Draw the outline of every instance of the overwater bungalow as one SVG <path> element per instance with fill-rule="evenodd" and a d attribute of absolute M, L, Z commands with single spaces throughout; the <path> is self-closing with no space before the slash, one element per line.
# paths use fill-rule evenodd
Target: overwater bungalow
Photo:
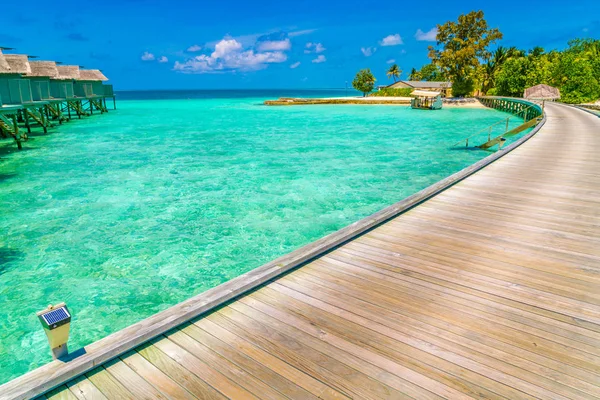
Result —
<path fill-rule="evenodd" d="M 62 122 L 63 118 L 62 113 L 63 109 L 63 105 L 67 100 L 66 91 L 53 91 L 53 79 L 57 79 L 59 75 L 56 63 L 53 61 L 29 61 L 31 72 L 26 75 L 31 83 L 32 96 L 34 101 L 47 101 L 46 110 L 49 116 Z"/>
<path fill-rule="evenodd" d="M 10 102 L 10 93 L 7 76 L 10 76 L 10 67 L 2 53 L 2 48 L 0 48 L 0 136 L 4 138 L 13 137 L 17 143 L 19 148 L 21 148 L 21 141 L 18 133 L 17 114 L 19 106 L 3 104 L 6 102 Z M 2 93 L 5 97 L 5 101 L 2 100 Z"/>
<path fill-rule="evenodd" d="M 0 96 L 3 106 L 9 106 L 18 108 L 17 114 L 25 123 L 28 132 L 31 133 L 31 128 L 30 121 L 35 121 L 42 127 L 45 133 L 47 133 L 47 128 L 51 125 L 47 119 L 45 106 L 49 103 L 46 101 L 40 101 L 33 98 L 30 80 L 26 78 L 31 72 L 31 67 L 27 55 L 15 54 L 0 54 L 0 56 L 3 60 L 0 64 Z"/>
<path fill-rule="evenodd" d="M 85 93 L 82 95 L 78 95 L 82 91 L 78 88 L 76 88 L 81 75 L 79 66 L 71 65 L 57 65 L 58 76 L 51 83 L 53 92 L 58 96 L 64 96 L 67 100 L 66 107 L 66 111 L 70 118 L 72 112 L 74 112 L 80 119 L 82 115 L 90 115 L 84 108 L 83 100 L 86 99 Z"/>
<path fill-rule="evenodd" d="M 58 75 L 51 80 L 51 93 L 53 97 L 69 99 L 75 99 L 74 88 L 73 82 L 78 79 L 80 74 L 78 66 L 62 65 L 56 65 Z"/>
<path fill-rule="evenodd" d="M 30 82 L 22 77 L 31 72 L 27 56 L 23 55 L 7 55 L 0 52 L 0 98 L 3 105 L 21 105 L 32 102 L 32 96 Z"/>
<path fill-rule="evenodd" d="M 99 70 L 95 69 L 79 69 L 79 77 L 74 83 L 75 96 L 88 100 L 90 113 L 93 113 L 94 107 L 102 112 L 107 112 L 105 101 L 107 96 L 110 97 L 114 96 L 112 89 L 112 85 L 106 85 L 102 84 L 109 79 Z"/>

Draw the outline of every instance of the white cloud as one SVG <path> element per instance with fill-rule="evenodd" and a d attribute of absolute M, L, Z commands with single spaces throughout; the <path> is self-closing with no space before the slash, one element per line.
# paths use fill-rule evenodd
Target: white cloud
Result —
<path fill-rule="evenodd" d="M 323 55 L 318 55 L 317 58 L 313 59 L 312 62 L 313 63 L 321 63 L 326 62 L 326 57 Z"/>
<path fill-rule="evenodd" d="M 273 41 L 273 40 L 262 41 L 258 43 L 257 47 L 258 51 L 285 51 L 291 49 L 291 41 L 287 38 L 283 40 L 277 40 Z"/>
<path fill-rule="evenodd" d="M 288 35 L 290 37 L 295 37 L 310 34 L 316 31 L 316 29 L 308 29 L 306 30 L 302 30 L 289 32 Z"/>
<path fill-rule="evenodd" d="M 230 38 L 228 39 L 224 39 L 219 42 L 215 45 L 215 49 L 211 56 L 211 57 L 216 59 L 218 58 L 222 58 L 232 53 L 239 52 L 242 48 L 242 44 L 236 40 Z"/>
<path fill-rule="evenodd" d="M 388 61 L 387 59 L 387 64 L 392 64 L 396 62 L 396 60 L 394 59 L 389 59 Z"/>
<path fill-rule="evenodd" d="M 146 51 L 146 52 L 143 53 L 141 57 L 141 60 L 146 61 L 151 61 L 155 60 L 155 58 L 154 54 L 150 53 Z"/>
<path fill-rule="evenodd" d="M 197 52 L 201 50 L 202 48 L 202 46 L 195 44 L 191 46 L 187 49 L 187 52 Z"/>
<path fill-rule="evenodd" d="M 394 46 L 403 44 L 402 37 L 398 34 L 392 34 L 394 35 L 389 35 L 381 40 L 380 45 L 383 46 Z"/>
<path fill-rule="evenodd" d="M 281 63 L 287 61 L 287 55 L 281 51 L 263 51 L 251 49 L 244 50 L 242 44 L 235 39 L 231 38 L 224 38 L 215 45 L 215 49 L 210 55 L 202 54 L 183 62 L 176 61 L 173 70 L 185 73 L 201 73 L 230 72 L 238 70 L 247 71 L 262 69 L 273 63 Z"/>
<path fill-rule="evenodd" d="M 290 65 L 291 70 L 292 69 L 294 69 L 298 67 L 299 65 L 300 67 L 301 62 L 296 62 Z"/>
<path fill-rule="evenodd" d="M 327 49 L 321 44 L 323 43 L 317 43 L 307 42 L 305 48 L 304 53 L 307 54 L 316 53 L 316 54 L 324 52 Z"/>
<path fill-rule="evenodd" d="M 365 47 L 361 48 L 361 51 L 365 57 L 369 57 L 371 56 L 375 53 L 376 49 L 377 48 L 372 47 L 368 47 L 364 48 Z"/>
<path fill-rule="evenodd" d="M 436 27 L 431 28 L 428 32 L 424 32 L 420 29 L 418 29 L 415 35 L 416 40 L 419 41 L 436 41 L 436 37 L 438 32 L 438 28 Z"/>
<path fill-rule="evenodd" d="M 159 63 L 167 63 L 169 61 L 167 57 L 165 56 L 161 56 L 158 60 Z"/>

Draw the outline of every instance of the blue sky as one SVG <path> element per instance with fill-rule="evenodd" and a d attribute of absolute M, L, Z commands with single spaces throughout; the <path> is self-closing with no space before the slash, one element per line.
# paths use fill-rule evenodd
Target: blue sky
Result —
<path fill-rule="evenodd" d="M 500 44 L 527 49 L 539 45 L 548 49 L 565 47 L 568 40 L 577 37 L 600 38 L 600 0 L 590 0 L 530 2 L 468 1 L 420 2 L 336 0 L 255 1 L 241 0 L 216 1 L 110 0 L 98 1 L 64 0 L 54 4 L 34 0 L 26 3 L 14 2 L 3 4 L 0 16 L 0 46 L 15 47 L 17 52 L 35 55 L 42 59 L 102 69 L 118 90 L 134 89 L 343 88 L 360 68 L 371 68 L 381 85 L 389 82 L 384 73 L 393 59 L 406 74 L 410 69 L 427 63 L 427 49 L 436 24 L 455 19 L 459 14 L 482 8 L 491 27 L 499 27 L 505 36 Z"/>

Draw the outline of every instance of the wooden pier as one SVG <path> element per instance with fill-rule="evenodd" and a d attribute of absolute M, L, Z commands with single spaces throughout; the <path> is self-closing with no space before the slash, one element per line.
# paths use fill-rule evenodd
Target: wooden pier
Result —
<path fill-rule="evenodd" d="M 599 399 L 600 391 L 600 160 L 595 152 L 600 144 L 600 118 L 571 107 L 548 103 L 545 118 L 535 131 L 499 152 L 417 194 L 314 243 L 97 342 L 65 362 L 56 361 L 0 387 L 0 399 L 30 398 L 38 395 L 46 399 L 254 399 L 406 399 Z"/>

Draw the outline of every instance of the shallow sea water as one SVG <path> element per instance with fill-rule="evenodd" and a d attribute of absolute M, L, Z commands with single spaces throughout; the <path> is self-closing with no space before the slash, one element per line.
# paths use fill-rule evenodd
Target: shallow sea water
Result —
<path fill-rule="evenodd" d="M 5 150 L 12 145 L 0 142 L 0 264 L 0 384 L 51 360 L 46 338 L 34 313 L 50 303 L 65 301 L 74 315 L 69 346 L 71 351 L 88 344 L 382 209 L 487 156 L 488 152 L 451 149 L 451 144 L 508 115 L 489 109 L 445 109 L 433 112 L 412 110 L 405 106 L 329 106 L 265 107 L 261 101 L 281 95 L 321 95 L 325 93 L 144 93 L 123 93 L 119 102 L 116 112 L 75 121 L 33 138 L 20 153 Z"/>

